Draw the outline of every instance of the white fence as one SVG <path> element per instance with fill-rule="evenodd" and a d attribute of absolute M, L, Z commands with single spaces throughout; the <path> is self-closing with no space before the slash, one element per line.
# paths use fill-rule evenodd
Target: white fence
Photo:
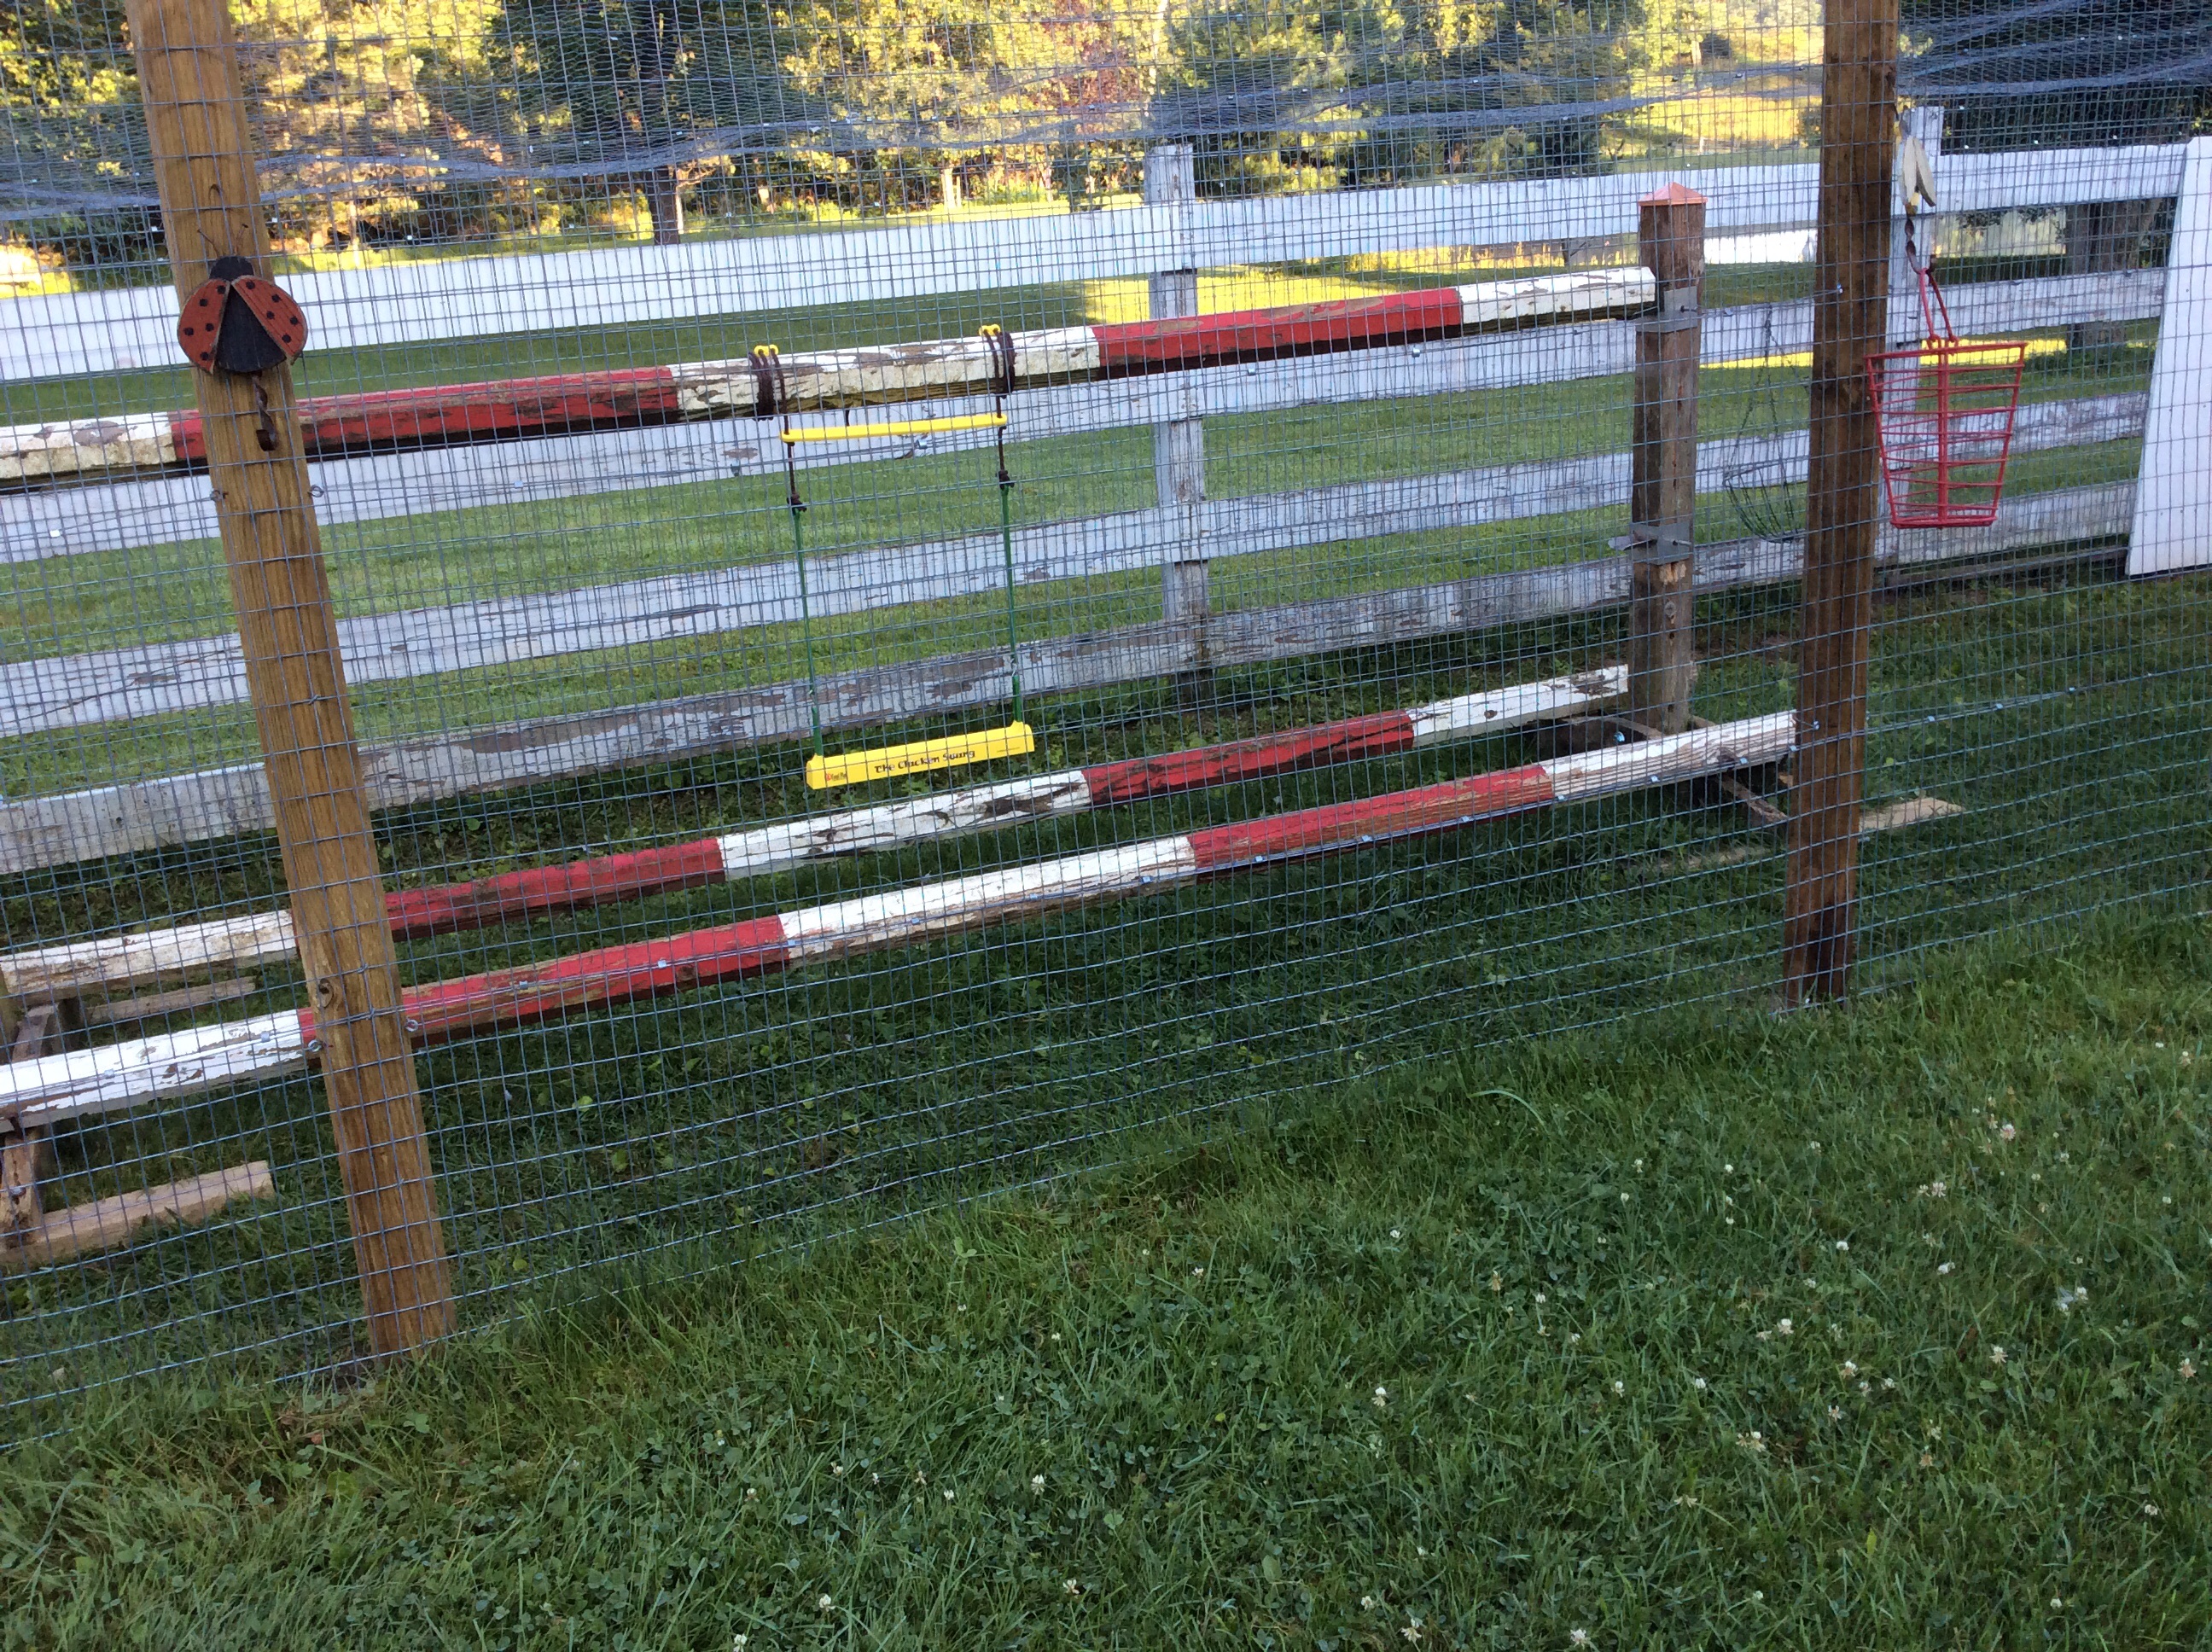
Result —
<path fill-rule="evenodd" d="M 480 264 L 429 264 L 300 282 L 337 347 L 716 313 L 805 296 L 817 303 L 1143 273 L 1174 258 L 1206 265 L 1632 232 L 1635 201 L 1660 179 L 1629 176 L 1220 203 L 502 261 L 495 283 Z M 1129 513 L 1025 530 L 1017 539 L 1018 578 L 1031 586 L 1186 562 L 1587 510 L 1626 498 L 1629 460 L 1620 452 Z M 1633 323 L 1608 322 L 1024 392 L 1011 408 L 1018 440 L 1222 416 L 1621 374 L 1632 364 Z M 1605 559 L 1026 645 L 1024 680 L 1038 693 L 1444 632 L 1620 602 L 1626 592 L 1624 565 Z M 349 620 L 342 629 L 349 682 L 391 681 L 787 623 L 798 617 L 791 568 L 765 564 Z M 2176 304 L 2212 310 L 2212 140 L 2186 147 L 1943 157 L 1938 183 L 1947 213 L 2183 194 L 2168 270 L 1983 284 L 1953 295 L 1961 330 L 1991 333 L 2150 318 Z M 2023 408 L 2018 447 L 2043 452 L 2152 434 L 2143 482 L 2013 500 L 1994 528 L 1973 535 L 1887 535 L 1883 557 L 1904 562 L 2136 534 L 2134 572 L 2205 562 L 2203 367 L 2162 346 L 2148 395 L 2106 396 Z M 488 731 L 459 729 L 364 750 L 373 799 L 382 806 L 804 732 L 801 685 L 782 684 Z M 335 460 L 316 465 L 319 510 L 332 522 L 758 471 L 764 458 L 733 451 L 731 424 L 703 424 Z M 258 767 L 246 765 L 0 805 L 0 869 L 10 870 L 265 827 L 269 811 Z M 215 637 L 0 666 L 0 734 L 22 736 L 239 702 L 245 694 L 236 637 Z M 180 476 L 0 497 L 0 525 L 11 546 L 49 540 L 57 525 L 112 545 L 211 534 L 204 480 Z M 104 331 L 118 353 L 167 344 L 174 295 L 151 291 L 15 301 L 0 329 L 0 364 L 10 377 L 107 370 L 92 341 Z M 995 590 L 1005 575 L 994 536 L 826 556 L 812 575 L 816 615 L 884 609 Z M 945 659 L 823 679 L 827 719 L 856 724 L 988 701 L 1004 695 L 1003 660 Z M 1768 231 L 1810 219 L 1814 169 L 1796 166 L 1692 173 L 1717 232 Z M 1809 302 L 1717 312 L 1705 319 L 1705 359 L 1720 362 L 1810 346 Z M 1716 489 L 1730 472 L 1802 478 L 1803 437 L 1705 444 L 1699 484 Z M 1701 587 L 1790 578 L 1792 548 L 1749 542 L 1700 552 Z M 494 459 L 504 492 L 489 497 L 480 454 Z"/>

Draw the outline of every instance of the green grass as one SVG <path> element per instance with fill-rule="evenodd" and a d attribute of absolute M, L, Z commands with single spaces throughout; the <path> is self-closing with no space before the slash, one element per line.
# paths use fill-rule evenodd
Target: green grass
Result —
<path fill-rule="evenodd" d="M 2039 957 L 2013 943 L 1933 951 L 1852 1009 L 1791 1017 L 1687 1005 L 1626 1028 L 1566 1034 L 1541 1010 L 1479 1021 L 1462 1047 L 1389 1077 L 1254 1099 L 1212 1140 L 1162 1135 L 1119 1168 L 677 1279 L 669 1257 L 610 1292 L 555 1300 L 408 1370 L 276 1390 L 195 1369 L 53 1406 L 40 1420 L 74 1431 L 0 1457 L 0 1565 L 8 1639 L 21 1646 L 659 1648 L 909 1646 L 1565 1647 L 1578 1630 L 1596 1647 L 2191 1647 L 2212 1635 L 2204 1274 L 2212 1239 L 2212 938 L 2203 915 L 2089 926 Z"/>

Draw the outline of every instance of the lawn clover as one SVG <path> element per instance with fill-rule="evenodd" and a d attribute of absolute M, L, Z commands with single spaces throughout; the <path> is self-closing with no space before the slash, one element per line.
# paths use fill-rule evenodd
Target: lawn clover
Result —
<path fill-rule="evenodd" d="M 1376 1604 L 1371 1595 L 1363 1595 L 1360 1601 L 1361 1610 L 1369 1611 L 1373 1610 Z"/>
<path fill-rule="evenodd" d="M 1827 1415 L 1831 1421 L 1841 1421 L 1843 1415 L 1840 1407 L 1832 1405 L 1827 1407 Z"/>
<path fill-rule="evenodd" d="M 1082 1589 L 1079 1582 L 1073 1576 L 1066 1579 L 1063 1585 L 1064 1592 L 1071 1596 L 1080 1595 Z"/>
<path fill-rule="evenodd" d="M 1417 1643 L 1423 1638 L 1424 1628 L 1422 1620 L 1413 1617 L 1399 1632 L 1409 1643 Z"/>
<path fill-rule="evenodd" d="M 824 1592 L 818 1596 L 817 1605 L 818 1609 L 824 1612 L 832 1611 L 834 1605 L 833 1596 Z"/>
<path fill-rule="evenodd" d="M 1046 1480 L 1044 1475 L 1038 1473 L 1032 1476 L 1030 1482 L 1030 1490 L 1036 1494 L 1042 1494 L 1046 1487 Z"/>
<path fill-rule="evenodd" d="M 2190 1358 L 2185 1357 L 2179 1363 L 2179 1372 L 2184 1381 L 2192 1380 L 2197 1373 L 2197 1369 Z"/>
<path fill-rule="evenodd" d="M 1692 1387 L 1697 1390 L 1702 1392 L 1707 1390 L 1709 1385 L 1706 1379 L 1701 1376 L 1692 1378 Z"/>
<path fill-rule="evenodd" d="M 2008 1357 L 2006 1351 L 2002 1345 L 1993 1346 L 1990 1355 L 1990 1364 L 2002 1368 L 2007 1364 Z"/>
<path fill-rule="evenodd" d="M 1375 1388 L 1371 1399 L 1371 1403 L 1377 1410 L 1387 1409 L 1389 1400 L 1388 1391 L 1385 1387 L 1379 1385 Z"/>
<path fill-rule="evenodd" d="M 2160 1509 L 2154 1503 L 2146 1502 L 2142 1506 L 2142 1512 L 2146 1517 L 2157 1518 L 2160 1515 Z"/>
<path fill-rule="evenodd" d="M 1788 1337 L 1794 1334 L 1794 1327 L 1792 1320 L 1788 1317 L 1783 1317 L 1778 1322 L 1776 1327 L 1777 1333 L 1783 1337 Z"/>
<path fill-rule="evenodd" d="M 1947 1276 L 1954 1271 L 1954 1264 L 1947 1260 L 1938 1265 L 1936 1271 L 1939 1276 Z"/>
<path fill-rule="evenodd" d="M 2007 1121 L 1999 1129 L 1997 1133 L 2001 1140 L 2008 1143 L 2015 1139 L 2018 1133 L 2014 1124 Z"/>
<path fill-rule="evenodd" d="M 1389 1236 L 1394 1241 L 1402 1238 L 1401 1230 L 1395 1227 L 1389 1230 Z"/>
<path fill-rule="evenodd" d="M 1859 1370 L 1855 1362 L 1848 1359 L 1839 1366 L 1840 1374 L 1848 1379 L 1856 1376 Z"/>
<path fill-rule="evenodd" d="M 1494 1293 L 1503 1292 L 1504 1284 L 1501 1273 L 1494 1270 L 1489 1279 L 1489 1288 Z"/>
<path fill-rule="evenodd" d="M 955 1496 L 954 1490 L 946 1487 L 942 1492 L 943 1499 L 949 1503 L 954 1501 Z"/>
<path fill-rule="evenodd" d="M 2061 1287 L 2057 1295 L 2057 1307 L 2062 1314 L 2070 1313 L 2075 1307 L 2087 1300 L 2087 1291 L 2078 1287 L 2071 1288 Z"/>
<path fill-rule="evenodd" d="M 1839 1253 L 1847 1253 L 1850 1249 L 1850 1244 L 1847 1239 L 1838 1239 L 1833 1242 L 1835 1250 Z"/>
<path fill-rule="evenodd" d="M 1613 1384 L 1613 1392 L 1617 1395 L 1624 1395 L 1626 1391 L 1625 1382 L 1616 1379 Z"/>
<path fill-rule="evenodd" d="M 1569 1637 L 1570 1644 L 1577 1648 L 1588 1646 L 1591 1642 L 1588 1631 L 1579 1628 L 1571 1631 Z"/>

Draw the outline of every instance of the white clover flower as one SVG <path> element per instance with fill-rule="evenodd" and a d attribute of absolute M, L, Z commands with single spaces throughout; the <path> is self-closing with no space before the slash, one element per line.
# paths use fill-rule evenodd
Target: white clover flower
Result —
<path fill-rule="evenodd" d="M 1389 1230 L 1389 1236 L 1394 1241 L 1402 1237 L 1401 1230 L 1395 1227 Z"/>
<path fill-rule="evenodd" d="M 2160 1512 L 2159 1507 L 2154 1503 L 2146 1502 L 2142 1506 L 2142 1511 L 2146 1517 L 2157 1518 Z"/>
<path fill-rule="evenodd" d="M 1360 1602 L 1361 1609 L 1370 1611 L 1374 1608 L 1375 1602 L 1371 1595 L 1362 1595 Z"/>
<path fill-rule="evenodd" d="M 1839 1239 L 1834 1242 L 1834 1249 L 1839 1253 L 1847 1253 L 1850 1249 L 1850 1244 L 1847 1239 Z"/>
<path fill-rule="evenodd" d="M 1032 1492 L 1041 1494 L 1045 1491 L 1046 1480 L 1043 1474 L 1038 1473 L 1031 1477 L 1030 1483 Z"/>
<path fill-rule="evenodd" d="M 2189 1358 L 2185 1357 L 2179 1363 L 2179 1372 L 2184 1381 L 2192 1380 L 2197 1373 L 2197 1368 Z"/>
<path fill-rule="evenodd" d="M 1613 1384 L 1613 1392 L 1617 1395 L 1624 1395 L 1626 1391 L 1625 1382 L 1616 1379 Z"/>
<path fill-rule="evenodd" d="M 826 1592 L 819 1595 L 817 1603 L 817 1608 L 825 1612 L 832 1609 L 834 1606 L 833 1597 Z"/>
<path fill-rule="evenodd" d="M 1794 1327 L 1792 1320 L 1787 1316 L 1778 1320 L 1776 1328 L 1779 1334 L 1785 1337 L 1794 1334 Z"/>
<path fill-rule="evenodd" d="M 1939 1276 L 1947 1276 L 1954 1271 L 1954 1264 L 1947 1260 L 1938 1265 L 1936 1271 Z"/>
<path fill-rule="evenodd" d="M 1588 1646 L 1590 1643 L 1590 1638 L 1587 1630 L 1577 1628 L 1571 1631 L 1569 1637 L 1571 1645 L 1577 1648 Z"/>
<path fill-rule="evenodd" d="M 2011 1121 L 2007 1121 L 2002 1126 L 1997 1133 L 2001 1140 L 2009 1143 L 2016 1139 L 2018 1133 L 2015 1126 Z"/>
<path fill-rule="evenodd" d="M 1065 1580 L 1063 1586 L 1065 1593 L 1071 1596 L 1079 1595 L 1081 1592 L 1081 1586 L 1079 1581 L 1072 1576 Z"/>
<path fill-rule="evenodd" d="M 942 1492 L 943 1499 L 949 1503 L 954 1501 L 955 1495 L 954 1490 L 946 1487 Z"/>
<path fill-rule="evenodd" d="M 1388 1392 L 1385 1387 L 1379 1385 L 1375 1388 L 1371 1399 L 1371 1404 L 1379 1410 L 1387 1408 L 1389 1399 Z"/>
<path fill-rule="evenodd" d="M 1192 1270 L 1192 1278 L 1203 1278 L 1205 1272 L 1204 1266 L 1194 1266 Z"/>
<path fill-rule="evenodd" d="M 1840 1374 L 1848 1379 L 1855 1376 L 1858 1374 L 1859 1369 L 1854 1361 L 1847 1359 L 1839 1367 Z"/>
<path fill-rule="evenodd" d="M 2007 1364 L 2008 1355 L 2002 1345 L 1993 1345 L 1990 1357 L 1990 1363 L 1994 1365 L 2002 1367 Z"/>
<path fill-rule="evenodd" d="M 1709 1388 L 1707 1380 L 1701 1376 L 1692 1378 L 1692 1387 L 1697 1390 L 1702 1392 Z"/>
<path fill-rule="evenodd" d="M 1840 1407 L 1832 1405 L 1827 1407 L 1827 1414 L 1831 1421 L 1840 1421 L 1843 1416 Z"/>

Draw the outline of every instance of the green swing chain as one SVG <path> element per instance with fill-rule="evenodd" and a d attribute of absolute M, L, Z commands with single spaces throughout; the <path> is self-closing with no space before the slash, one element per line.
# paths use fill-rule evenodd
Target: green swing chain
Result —
<path fill-rule="evenodd" d="M 997 466 L 1006 580 L 1012 720 L 1016 725 L 1024 722 L 1019 653 L 1015 559 L 1011 517 L 1011 499 L 1013 485 L 1006 457 L 1006 403 L 1016 380 L 1013 340 L 995 325 L 983 330 L 992 349 L 996 410 L 1000 421 L 995 430 Z"/>
<path fill-rule="evenodd" d="M 786 459 L 787 489 L 802 623 L 802 641 L 808 688 L 808 707 L 815 756 L 826 758 L 820 714 L 802 523 L 807 507 L 796 485 L 795 445 L 787 440 L 781 442 Z M 790 430 L 790 405 L 787 383 L 779 353 L 774 345 L 757 346 L 750 354 L 756 378 L 755 416 L 763 418 L 781 416 L 781 432 Z"/>

